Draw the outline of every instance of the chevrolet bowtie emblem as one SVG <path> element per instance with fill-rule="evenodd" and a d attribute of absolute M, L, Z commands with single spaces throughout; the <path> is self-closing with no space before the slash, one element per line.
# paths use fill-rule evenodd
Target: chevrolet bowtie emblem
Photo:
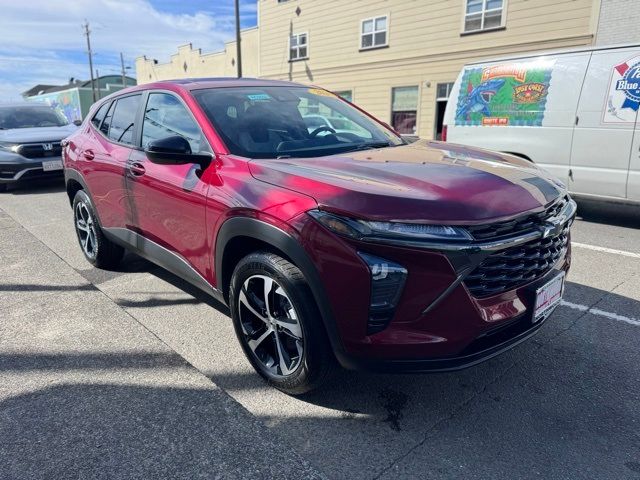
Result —
<path fill-rule="evenodd" d="M 542 233 L 542 239 L 547 238 L 551 236 L 555 236 L 559 235 L 562 231 L 563 227 L 562 222 L 560 218 L 555 217 L 546 220 L 544 224 L 539 228 Z"/>

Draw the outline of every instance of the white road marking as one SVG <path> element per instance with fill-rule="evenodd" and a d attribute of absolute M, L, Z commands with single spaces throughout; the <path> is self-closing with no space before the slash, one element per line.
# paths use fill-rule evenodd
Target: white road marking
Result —
<path fill-rule="evenodd" d="M 575 242 L 571 242 L 572 247 L 576 247 L 581 248 L 588 249 L 601 252 L 615 254 L 640 259 L 640 253 L 637 253 L 620 250 L 603 247 Z"/>
<path fill-rule="evenodd" d="M 630 317 L 628 317 L 614 313 L 605 311 L 595 308 L 591 308 L 585 305 L 577 304 L 569 302 L 562 300 L 560 305 L 570 308 L 584 312 L 588 312 L 595 315 L 605 317 L 610 319 L 627 323 L 636 326 L 640 326 L 640 320 Z"/>

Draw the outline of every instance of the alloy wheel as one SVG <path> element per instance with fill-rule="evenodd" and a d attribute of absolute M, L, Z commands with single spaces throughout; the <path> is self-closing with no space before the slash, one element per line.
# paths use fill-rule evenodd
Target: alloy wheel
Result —
<path fill-rule="evenodd" d="M 97 253 L 97 241 L 96 226 L 89 209 L 84 202 L 81 201 L 76 204 L 75 213 L 75 222 L 76 230 L 82 249 L 86 256 L 92 259 L 96 257 Z"/>
<path fill-rule="evenodd" d="M 303 331 L 293 304 L 283 287 L 270 277 L 262 275 L 253 275 L 245 281 L 239 293 L 238 300 L 239 317 L 245 341 L 252 353 L 269 374 L 280 377 L 286 377 L 295 372 L 302 362 L 304 348 Z"/>

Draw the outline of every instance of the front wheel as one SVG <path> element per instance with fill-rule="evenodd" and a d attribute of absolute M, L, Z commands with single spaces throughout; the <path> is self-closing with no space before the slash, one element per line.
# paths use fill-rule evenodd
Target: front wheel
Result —
<path fill-rule="evenodd" d="M 120 246 L 115 244 L 105 237 L 98 223 L 93 206 L 89 197 L 82 189 L 76 193 L 73 203 L 74 219 L 74 224 L 78 240 L 83 253 L 86 259 L 93 265 L 99 268 L 106 269 L 112 269 L 118 265 L 124 254 L 124 249 Z"/>
<path fill-rule="evenodd" d="M 232 276 L 230 295 L 230 306 L 236 334 L 247 357 L 256 371 L 272 385 L 286 393 L 293 395 L 303 394 L 320 386 L 330 374 L 335 363 L 321 319 L 310 289 L 301 271 L 286 259 L 268 252 L 252 253 L 239 262 Z"/>

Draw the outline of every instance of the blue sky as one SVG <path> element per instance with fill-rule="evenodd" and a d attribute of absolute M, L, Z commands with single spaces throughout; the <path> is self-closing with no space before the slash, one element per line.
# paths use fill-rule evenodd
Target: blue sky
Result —
<path fill-rule="evenodd" d="M 27 0 L 20 2 L 3 2 L 0 26 L 2 37 L 0 44 L 0 102 L 19 99 L 21 92 L 37 84 L 65 84 L 70 77 L 89 79 L 89 70 L 86 52 L 86 42 L 81 26 L 85 19 L 89 21 L 92 32 L 91 37 L 94 54 L 94 67 L 102 74 L 120 74 L 119 52 L 123 52 L 126 64 L 132 67 L 130 72 L 134 74 L 135 58 L 142 55 L 166 62 L 179 44 L 191 43 L 204 51 L 215 51 L 223 48 L 224 41 L 234 38 L 234 0 Z M 256 22 L 256 0 L 241 0 L 242 28 L 254 26 Z"/>

